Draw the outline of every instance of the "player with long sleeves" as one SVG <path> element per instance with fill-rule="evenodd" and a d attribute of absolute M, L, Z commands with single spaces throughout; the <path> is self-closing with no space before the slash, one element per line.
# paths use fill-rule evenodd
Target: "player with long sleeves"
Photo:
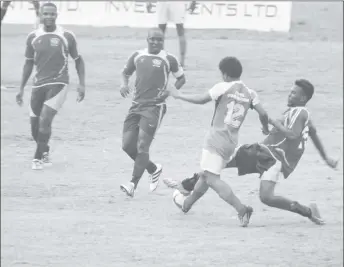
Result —
<path fill-rule="evenodd" d="M 136 71 L 136 77 L 135 86 L 133 92 L 132 106 L 130 107 L 129 112 L 125 119 L 123 128 L 122 147 L 129 157 L 135 161 L 131 181 L 127 184 L 120 185 L 120 189 L 129 196 L 133 197 L 138 184 L 145 170 L 150 174 L 150 190 L 153 191 L 157 188 L 162 170 L 161 164 L 154 164 L 149 157 L 149 150 L 152 142 L 166 112 L 166 106 L 165 99 L 161 97 L 167 86 L 170 72 L 176 78 L 175 87 L 179 90 L 185 83 L 185 77 L 184 72 L 177 58 L 164 50 L 163 51 L 164 37 L 162 31 L 158 28 L 154 28 L 149 31 L 147 39 L 148 44 L 148 48 L 134 52 L 129 58 L 122 73 L 122 83 L 120 91 L 123 97 L 127 97 L 130 93 L 129 84 L 129 79 Z"/>
<path fill-rule="evenodd" d="M 16 100 L 19 105 L 23 105 L 23 99 L 24 89 L 28 80 L 32 73 L 34 65 L 36 66 L 36 74 L 34 78 L 32 89 L 30 105 L 30 117 L 32 138 L 36 141 L 37 146 L 32 165 L 32 169 L 37 170 L 42 170 L 44 165 L 51 165 L 49 154 L 50 149 L 48 144 L 51 136 L 51 130 L 53 119 L 62 106 L 65 101 L 68 91 L 67 85 L 69 84 L 68 59 L 69 54 L 74 59 L 77 72 L 79 77 L 78 95 L 77 102 L 83 101 L 85 94 L 85 67 L 83 59 L 78 52 L 76 39 L 74 34 L 56 25 L 57 11 L 56 5 L 52 3 L 44 3 L 41 8 L 41 15 L 43 26 L 32 32 L 28 36 L 26 42 L 25 56 L 26 58 L 19 92 L 16 97 Z"/>

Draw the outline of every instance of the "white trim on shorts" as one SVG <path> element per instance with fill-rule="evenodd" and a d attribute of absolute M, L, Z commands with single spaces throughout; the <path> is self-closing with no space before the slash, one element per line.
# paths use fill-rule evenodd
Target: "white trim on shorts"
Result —
<path fill-rule="evenodd" d="M 277 183 L 281 174 L 282 170 L 282 162 L 278 160 L 276 160 L 275 164 L 268 169 L 268 170 L 264 172 L 260 179 L 262 180 L 260 181 L 270 181 L 276 183 Z"/>

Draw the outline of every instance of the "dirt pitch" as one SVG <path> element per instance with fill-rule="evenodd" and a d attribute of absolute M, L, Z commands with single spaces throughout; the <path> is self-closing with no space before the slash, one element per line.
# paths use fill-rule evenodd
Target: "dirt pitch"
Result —
<path fill-rule="evenodd" d="M 277 192 L 304 203 L 317 202 L 328 225 L 318 227 L 301 217 L 264 206 L 259 202 L 257 189 L 259 181 L 256 176 L 236 177 L 236 171 L 225 171 L 223 176 L 233 187 L 243 201 L 256 209 L 250 227 L 246 229 L 239 228 L 235 212 L 218 198 L 213 192 L 209 192 L 188 215 L 183 215 L 173 204 L 171 198 L 172 192 L 161 183 L 155 194 L 149 194 L 147 176 L 143 178 L 135 199 L 128 199 L 119 191 L 119 183 L 129 181 L 133 164 L 121 150 L 121 133 L 123 121 L 131 100 L 124 100 L 119 96 L 120 72 L 128 56 L 136 49 L 145 47 L 145 31 L 120 28 L 107 28 L 103 29 L 71 27 L 78 37 L 80 50 L 87 63 L 87 95 L 83 104 L 76 104 L 75 86 L 77 78 L 72 64 L 72 88 L 64 107 L 53 125 L 52 151 L 54 166 L 41 172 L 34 172 L 30 168 L 34 145 L 30 135 L 27 104 L 30 93 L 29 85 L 25 95 L 25 107 L 19 108 L 15 103 L 16 87 L 1 92 L 1 265 L 5 267 L 16 266 L 72 267 L 191 266 L 214 266 L 256 267 L 261 266 L 326 267 L 343 266 L 343 203 L 342 159 L 337 173 L 327 168 L 311 143 L 294 174 L 278 186 Z M 309 106 L 315 123 L 328 153 L 335 156 L 341 155 L 343 127 L 342 30 L 342 3 L 294 3 L 292 29 L 290 34 L 259 33 L 239 31 L 188 31 L 187 84 L 184 90 L 190 92 L 202 92 L 220 79 L 216 64 L 224 55 L 234 55 L 241 59 L 245 70 L 243 80 L 257 90 L 271 115 L 276 116 L 284 109 L 289 89 L 295 78 L 309 78 L 316 85 L 316 93 Z M 201 145 L 212 115 L 213 105 L 198 107 L 169 99 L 168 112 L 152 149 L 152 159 L 164 165 L 163 177 L 171 177 L 179 179 L 198 171 Z M 3 25 L 1 39 L 1 78 L 5 85 L 19 86 L 25 39 L 31 27 Z M 241 132 L 241 143 L 258 141 L 262 139 L 256 114 L 250 112 Z M 167 49 L 177 54 L 178 45 L 173 28 L 168 32 Z"/>

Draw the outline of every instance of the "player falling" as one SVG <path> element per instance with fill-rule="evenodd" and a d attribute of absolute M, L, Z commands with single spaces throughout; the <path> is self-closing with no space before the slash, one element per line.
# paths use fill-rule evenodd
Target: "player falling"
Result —
<path fill-rule="evenodd" d="M 277 183 L 282 173 L 285 179 L 293 172 L 302 156 L 304 152 L 307 139 L 309 135 L 320 154 L 329 167 L 336 168 L 338 162 L 328 157 L 318 136 L 315 126 L 311 121 L 309 111 L 305 106 L 312 97 L 314 92 L 314 86 L 304 78 L 296 81 L 288 97 L 288 108 L 283 114 L 281 118 L 276 120 L 270 118 L 269 122 L 273 127 L 269 135 L 261 143 L 249 144 L 238 147 L 235 155 L 231 161 L 227 164 L 226 168 L 237 168 L 239 176 L 251 173 L 259 173 L 261 179 L 259 192 L 261 201 L 268 206 L 296 213 L 308 218 L 313 222 L 320 225 L 325 223 L 321 216 L 315 203 L 308 206 L 303 205 L 294 200 L 290 200 L 281 196 L 276 196 L 274 192 Z M 169 179 L 164 180 L 167 186 L 180 189 L 183 194 L 188 195 L 192 190 L 196 190 L 196 183 L 200 179 L 201 173 L 197 173 L 191 178 L 186 178 L 180 184 L 176 181 Z"/>
<path fill-rule="evenodd" d="M 70 55 L 75 61 L 75 65 L 79 78 L 78 95 L 77 102 L 83 101 L 85 94 L 85 67 L 84 62 L 77 49 L 77 42 L 73 33 L 62 28 L 56 25 L 57 13 L 57 8 L 55 4 L 51 3 L 44 3 L 41 8 L 42 27 L 30 33 L 27 38 L 25 54 L 26 60 L 24 65 L 22 79 L 19 92 L 16 97 L 16 100 L 19 105 L 23 105 L 23 99 L 24 89 L 33 70 L 33 66 L 36 65 L 36 74 L 33 82 L 30 105 L 31 133 L 37 145 L 36 150 L 32 164 L 32 169 L 37 170 L 43 169 L 43 165 L 50 165 L 49 152 L 49 142 L 51 135 L 52 122 L 55 116 L 62 106 L 65 101 L 68 91 L 67 86 L 69 82 L 68 65 L 68 56 Z"/>
<path fill-rule="evenodd" d="M 184 68 L 187 42 L 186 41 L 184 25 L 185 15 L 185 5 L 183 2 L 173 1 L 157 1 L 157 12 L 158 26 L 162 31 L 165 35 L 167 24 L 168 22 L 172 22 L 176 25 L 176 29 L 179 40 L 180 50 L 180 63 Z M 189 6 L 188 10 L 192 11 L 195 9 L 196 5 L 195 1 L 192 1 Z M 152 7 L 152 3 L 148 1 L 147 6 L 147 10 L 150 10 Z"/>
<path fill-rule="evenodd" d="M 146 169 L 150 175 L 150 190 L 153 191 L 157 188 L 162 170 L 162 165 L 151 162 L 149 156 L 149 149 L 157 131 L 166 112 L 166 103 L 160 97 L 165 90 L 168 83 L 168 77 L 171 72 L 176 79 L 175 88 L 179 90 L 185 83 L 185 79 L 184 72 L 176 57 L 163 50 L 164 38 L 162 31 L 158 28 L 154 28 L 149 31 L 147 40 L 148 48 L 135 52 L 130 56 L 122 73 L 122 83 L 120 92 L 123 97 L 127 97 L 130 93 L 129 84 L 129 79 L 136 70 L 136 79 L 132 103 L 128 114 L 125 119 L 123 128 L 122 147 L 125 152 L 135 161 L 131 182 L 126 185 L 122 184 L 120 187 L 127 195 L 133 197 L 139 181 Z"/>
<path fill-rule="evenodd" d="M 248 225 L 253 209 L 243 204 L 234 193 L 229 185 L 222 180 L 220 176 L 221 172 L 229 161 L 233 154 L 238 142 L 239 131 L 249 109 L 252 108 L 258 112 L 263 128 L 263 132 L 268 132 L 268 117 L 260 103 L 256 92 L 248 88 L 240 79 L 242 72 L 242 66 L 239 60 L 234 57 L 226 57 L 220 61 L 219 68 L 222 74 L 223 81 L 216 84 L 207 92 L 202 95 L 185 95 L 173 89 L 170 93 L 174 98 L 196 104 L 205 104 L 211 101 L 215 101 L 215 109 L 210 129 L 206 136 L 200 164 L 202 171 L 192 193 L 186 198 L 181 196 L 174 198 L 175 204 L 186 214 L 196 202 L 207 192 L 209 187 L 213 189 L 221 198 L 236 209 L 241 224 L 244 228 Z"/>

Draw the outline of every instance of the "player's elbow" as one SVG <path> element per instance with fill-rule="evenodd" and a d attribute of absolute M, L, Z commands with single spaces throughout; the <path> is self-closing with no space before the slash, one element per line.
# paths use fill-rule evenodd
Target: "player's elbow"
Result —
<path fill-rule="evenodd" d="M 182 76 L 176 80 L 175 86 L 178 91 L 186 82 L 185 76 L 184 75 Z"/>

